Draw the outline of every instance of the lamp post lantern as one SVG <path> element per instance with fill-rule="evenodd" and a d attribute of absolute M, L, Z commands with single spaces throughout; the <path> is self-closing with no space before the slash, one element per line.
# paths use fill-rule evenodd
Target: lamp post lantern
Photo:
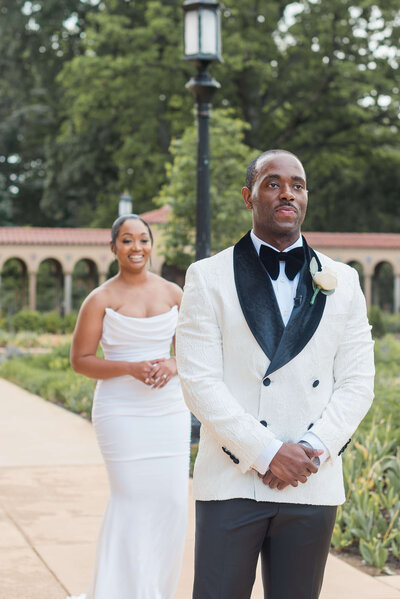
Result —
<path fill-rule="evenodd" d="M 209 64 L 214 61 L 222 61 L 221 50 L 220 15 L 219 3 L 215 0 L 198 1 L 194 0 L 187 0 L 183 3 L 184 17 L 184 60 L 194 62 L 197 68 L 197 75 L 189 80 L 186 86 L 193 95 L 197 106 L 198 131 L 197 150 L 197 181 L 196 204 L 196 260 L 210 256 L 210 209 L 209 186 L 209 123 L 211 98 L 220 85 L 215 79 L 210 76 L 207 70 Z"/>
<path fill-rule="evenodd" d="M 123 194 L 120 196 L 118 210 L 118 216 L 122 216 L 133 213 L 132 212 L 132 198 L 130 194 L 129 194 L 127 190 L 125 190 Z"/>

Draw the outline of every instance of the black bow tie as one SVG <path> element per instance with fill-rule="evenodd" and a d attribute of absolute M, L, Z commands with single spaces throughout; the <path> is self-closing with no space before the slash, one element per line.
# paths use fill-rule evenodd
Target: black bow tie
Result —
<path fill-rule="evenodd" d="M 275 280 L 278 278 L 280 268 L 279 261 L 285 261 L 285 273 L 289 280 L 293 280 L 304 264 L 305 256 L 303 247 L 298 247 L 286 252 L 279 252 L 263 244 L 260 249 L 260 259 L 272 279 Z"/>

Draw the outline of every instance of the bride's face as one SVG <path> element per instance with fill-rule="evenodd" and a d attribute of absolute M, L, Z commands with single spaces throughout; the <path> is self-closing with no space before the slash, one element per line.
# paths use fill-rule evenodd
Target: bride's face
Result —
<path fill-rule="evenodd" d="M 121 226 L 117 237 L 116 244 L 112 247 L 118 261 L 120 268 L 126 268 L 137 271 L 143 269 L 146 265 L 150 256 L 152 247 L 149 233 L 145 225 L 138 219 L 127 219 Z"/>

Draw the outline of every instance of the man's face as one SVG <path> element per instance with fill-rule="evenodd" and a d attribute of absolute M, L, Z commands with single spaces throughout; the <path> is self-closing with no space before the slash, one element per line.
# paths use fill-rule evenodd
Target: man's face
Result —
<path fill-rule="evenodd" d="M 306 213 L 308 196 L 305 173 L 302 165 L 297 158 L 289 154 L 282 153 L 269 155 L 259 159 L 257 170 L 252 190 L 244 186 L 242 193 L 247 208 L 253 210 L 253 226 L 255 234 L 266 241 L 275 241 L 280 238 L 284 238 L 293 242 L 297 239 L 300 233 L 300 228 Z"/>

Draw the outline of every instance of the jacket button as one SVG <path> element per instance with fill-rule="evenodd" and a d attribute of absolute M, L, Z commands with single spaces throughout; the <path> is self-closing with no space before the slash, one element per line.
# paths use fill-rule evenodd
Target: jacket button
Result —
<path fill-rule="evenodd" d="M 265 420 L 261 420 L 260 423 L 265 427 L 269 426 L 268 425 L 266 421 Z"/>
<path fill-rule="evenodd" d="M 267 387 L 271 384 L 271 382 L 270 377 L 269 379 L 268 377 L 263 380 L 263 385 Z"/>
<path fill-rule="evenodd" d="M 312 386 L 315 388 L 319 385 L 320 381 L 318 379 L 313 382 Z"/>

